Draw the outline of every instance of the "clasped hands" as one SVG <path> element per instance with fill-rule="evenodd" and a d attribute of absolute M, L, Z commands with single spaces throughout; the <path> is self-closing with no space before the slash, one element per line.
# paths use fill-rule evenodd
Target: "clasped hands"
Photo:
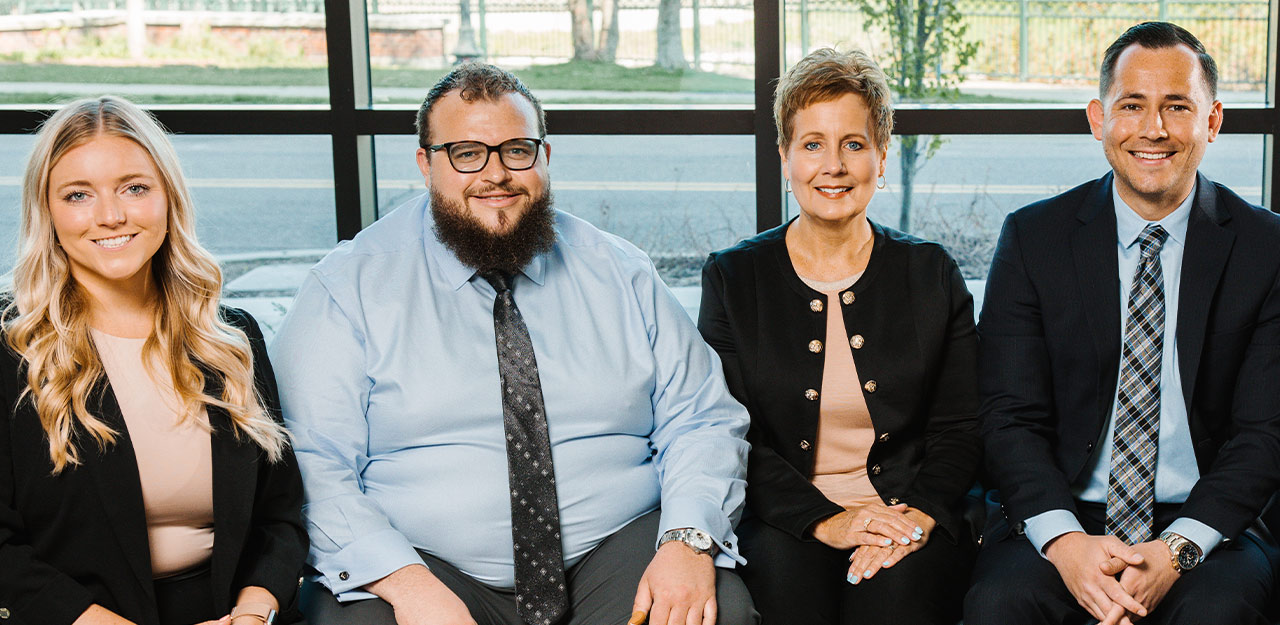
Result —
<path fill-rule="evenodd" d="M 813 534 L 817 540 L 837 550 L 852 549 L 847 579 L 853 585 L 872 577 L 881 569 L 891 567 L 926 544 L 936 524 L 933 518 L 919 510 L 904 504 L 889 506 L 878 504 L 847 506 L 845 511 L 827 518 L 814 525 Z"/>
<path fill-rule="evenodd" d="M 1080 605 L 1103 625 L 1128 625 L 1148 615 L 1165 596 L 1181 574 L 1171 565 L 1168 547 L 1159 539 L 1130 546 L 1113 536 L 1093 536 L 1078 532 L 1071 532 L 1050 540 L 1045 549 L 1045 555 L 1057 569 L 1065 585 Z"/>

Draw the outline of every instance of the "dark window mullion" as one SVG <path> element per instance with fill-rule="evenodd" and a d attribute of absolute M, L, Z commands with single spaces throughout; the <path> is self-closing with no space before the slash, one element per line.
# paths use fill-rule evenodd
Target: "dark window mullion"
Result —
<path fill-rule="evenodd" d="M 777 147 L 775 127 L 772 114 L 773 89 L 784 65 L 782 54 L 783 22 L 781 0 L 754 0 L 755 70 L 755 108 L 753 113 L 756 165 L 756 231 L 763 231 L 781 224 L 783 216 L 783 199 L 781 161 Z"/>

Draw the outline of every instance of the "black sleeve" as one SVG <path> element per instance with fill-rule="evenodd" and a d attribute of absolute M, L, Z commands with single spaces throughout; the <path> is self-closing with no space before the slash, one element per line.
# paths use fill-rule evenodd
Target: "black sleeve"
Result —
<path fill-rule="evenodd" d="M 733 396 L 751 411 L 751 425 L 746 438 L 752 447 L 749 452 L 746 502 L 748 510 L 765 522 L 799 539 L 811 538 L 809 531 L 815 523 L 843 511 L 842 507 L 826 498 L 807 478 L 774 450 L 765 440 L 758 422 L 761 417 L 755 413 L 742 373 L 731 320 L 724 304 L 724 295 L 730 287 L 712 256 L 703 267 L 702 294 L 698 325 L 703 338 L 718 354 L 722 362 L 728 387 Z"/>

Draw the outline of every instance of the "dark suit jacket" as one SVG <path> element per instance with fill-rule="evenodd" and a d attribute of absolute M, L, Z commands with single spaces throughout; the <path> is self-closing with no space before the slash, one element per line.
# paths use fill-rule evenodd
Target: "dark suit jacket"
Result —
<path fill-rule="evenodd" d="M 7 623 L 26 625 L 66 625 L 95 602 L 140 625 L 159 625 L 141 487 L 132 445 L 117 402 L 109 386 L 103 383 L 90 399 L 90 410 L 119 433 L 117 442 L 101 453 L 91 441 L 80 446 L 82 464 L 53 477 L 44 431 L 29 399 L 14 407 L 26 382 L 18 357 L 5 344 L 0 349 L 0 415 L 0 607 L 8 611 Z M 291 450 L 282 462 L 270 465 L 259 448 L 245 436 L 236 440 L 226 411 L 211 408 L 215 538 L 210 569 L 217 611 L 229 613 L 239 589 L 250 585 L 265 587 L 287 608 L 294 600 L 308 546 L 301 516 L 302 482 Z M 247 333 L 252 344 L 257 388 L 274 417 L 279 419 L 278 394 L 262 335 L 254 319 L 243 311 L 225 308 L 223 318 Z M 217 375 L 207 375 L 217 393 Z"/>
<path fill-rule="evenodd" d="M 1121 335 L 1116 222 L 1109 175 L 1012 213 L 1005 222 L 990 273 L 981 319 L 980 380 L 983 400 L 981 412 L 990 473 L 1001 493 L 1006 514 L 1014 524 L 1051 509 L 1077 510 L 1070 490 L 1095 452 L 1113 402 L 1119 372 Z M 1204 523 L 1231 539 L 1237 536 L 1261 513 L 1280 481 L 1280 216 L 1250 205 L 1228 189 L 1200 175 L 1190 218 L 1182 267 L 1176 335 L 1178 359 L 1191 436 L 1201 476 L 1180 513 Z"/>
<path fill-rule="evenodd" d="M 952 539 L 960 535 L 958 505 L 975 478 L 981 455 L 976 418 L 976 343 L 972 298 L 955 263 L 940 246 L 873 224 L 874 246 L 865 274 L 849 289 L 856 297 L 850 306 L 810 288 L 797 276 L 787 254 L 784 225 L 711 255 L 704 268 L 699 329 L 722 359 L 729 389 L 750 411 L 747 510 L 767 523 L 802 539 L 814 523 L 842 510 L 808 481 L 813 474 L 820 402 L 806 396 L 806 389 L 821 390 L 825 354 L 809 351 L 812 339 L 826 340 L 826 313 L 840 311 L 849 337 L 861 335 L 865 343 L 854 352 L 860 378 L 877 382 L 873 391 L 863 390 L 877 438 L 867 458 L 870 480 L 886 504 L 905 502 L 932 516 Z M 821 311 L 813 311 L 815 299 L 823 304 Z"/>

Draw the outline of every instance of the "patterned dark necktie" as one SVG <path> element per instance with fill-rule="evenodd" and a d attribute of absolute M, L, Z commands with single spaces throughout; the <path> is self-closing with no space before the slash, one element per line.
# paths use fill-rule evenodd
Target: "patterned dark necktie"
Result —
<path fill-rule="evenodd" d="M 1159 253 L 1168 235 L 1160 225 L 1151 224 L 1146 227 L 1139 237 L 1141 255 L 1132 286 L 1128 306 L 1129 318 L 1125 329 L 1108 490 L 1106 531 L 1128 544 L 1144 542 L 1151 538 L 1155 500 L 1154 493 L 1160 409 L 1160 384 L 1165 322 L 1165 305 L 1162 269 Z"/>
<path fill-rule="evenodd" d="M 484 271 L 479 274 L 498 292 L 493 309 L 502 397 L 511 502 L 515 584 L 517 612 L 524 622 L 533 625 L 551 625 L 563 617 L 568 607 L 562 552 L 558 503 L 549 436 L 536 360 L 528 330 L 513 299 L 510 274 L 498 271 Z"/>

